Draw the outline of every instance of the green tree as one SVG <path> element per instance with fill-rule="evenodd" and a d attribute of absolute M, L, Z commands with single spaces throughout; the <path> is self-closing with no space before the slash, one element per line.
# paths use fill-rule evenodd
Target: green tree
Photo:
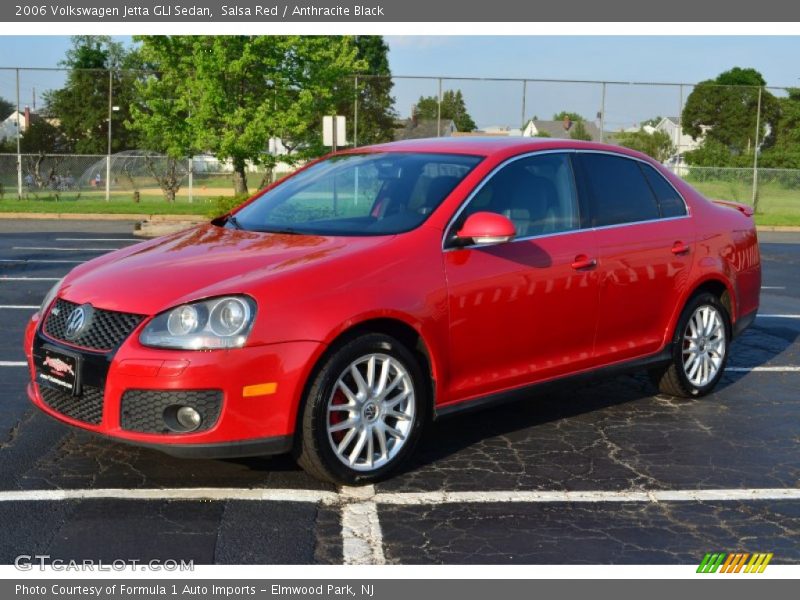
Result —
<path fill-rule="evenodd" d="M 358 89 L 344 99 L 337 113 L 347 117 L 350 132 L 354 132 L 355 118 L 354 106 L 355 100 L 353 94 L 357 94 L 358 110 L 358 145 L 364 145 L 392 141 L 395 120 L 397 116 L 393 108 L 394 100 L 391 94 L 393 86 L 388 58 L 389 49 L 382 36 L 356 36 L 355 41 L 358 59 L 365 62 L 365 77 L 358 78 Z"/>
<path fill-rule="evenodd" d="M 13 113 L 15 109 L 15 105 L 10 102 L 4 98 L 0 97 L 0 121 L 4 120 Z"/>
<path fill-rule="evenodd" d="M 661 115 L 645 120 L 640 123 L 641 127 L 647 126 L 656 127 L 663 119 Z"/>
<path fill-rule="evenodd" d="M 364 61 L 358 59 L 353 36 L 143 36 L 135 39 L 141 42 L 140 56 L 158 72 L 136 87 L 143 99 L 129 123 L 130 128 L 149 140 L 161 139 L 158 149 L 172 156 L 187 155 L 197 149 L 212 152 L 221 160 L 231 160 L 234 172 L 234 191 L 238 195 L 247 193 L 246 163 L 274 165 L 278 158 L 268 154 L 269 138 L 280 138 L 287 147 L 299 153 L 293 157 L 279 157 L 284 160 L 323 153 L 320 131 L 322 115 L 333 113 L 347 95 L 352 96 L 352 73 L 366 68 Z"/>
<path fill-rule="evenodd" d="M 759 163 L 762 167 L 800 169 L 800 88 L 790 88 L 788 92 L 788 96 L 784 98 L 779 98 L 780 116 L 774 134 L 774 144 L 762 153 Z"/>
<path fill-rule="evenodd" d="M 638 132 L 621 132 L 615 135 L 616 140 L 619 145 L 633 149 L 646 154 L 658 161 L 663 162 L 675 153 L 675 148 L 670 137 L 667 133 L 660 131 L 656 131 L 651 134 L 641 128 Z"/>
<path fill-rule="evenodd" d="M 562 110 L 561 112 L 554 114 L 553 119 L 555 121 L 562 121 L 568 118 L 574 122 L 580 122 L 585 121 L 584 117 L 578 113 L 566 111 Z"/>
<path fill-rule="evenodd" d="M 76 151 L 82 153 L 106 153 L 108 146 L 109 82 L 109 68 L 111 72 L 112 102 L 119 110 L 112 112 L 112 152 L 134 148 L 136 144 L 129 131 L 122 127 L 122 123 L 129 117 L 130 107 L 133 102 L 134 82 L 140 75 L 137 69 L 139 65 L 137 53 L 126 50 L 122 44 L 112 41 L 109 36 L 73 36 L 72 45 L 61 65 L 69 69 L 64 87 L 44 93 L 45 113 L 59 120 L 61 129 L 74 144 Z"/>
<path fill-rule="evenodd" d="M 477 127 L 475 122 L 467 110 L 464 98 L 461 89 L 457 90 L 447 90 L 442 93 L 441 108 L 441 119 L 452 119 L 458 130 L 465 132 L 474 131 Z M 436 95 L 427 97 L 420 97 L 417 104 L 417 116 L 426 119 L 436 119 L 438 114 L 438 103 Z"/>
<path fill-rule="evenodd" d="M 570 129 L 570 139 L 576 140 L 591 141 L 592 137 L 587 130 L 582 120 L 576 122 Z"/>
<path fill-rule="evenodd" d="M 682 114 L 683 132 L 698 140 L 703 134 L 713 147 L 709 153 L 721 160 L 720 148 L 727 148 L 728 157 L 716 166 L 735 166 L 739 161 L 736 157 L 752 155 L 755 150 L 755 133 L 758 109 L 759 88 L 761 92 L 761 108 L 759 134 L 759 147 L 770 147 L 774 141 L 773 137 L 765 138 L 767 132 L 775 132 L 780 110 L 778 101 L 769 91 L 762 88 L 767 84 L 761 74 L 754 69 L 736 67 L 712 79 L 697 84 L 688 98 Z M 701 151 L 686 153 L 687 161 L 705 160 L 707 156 Z"/>

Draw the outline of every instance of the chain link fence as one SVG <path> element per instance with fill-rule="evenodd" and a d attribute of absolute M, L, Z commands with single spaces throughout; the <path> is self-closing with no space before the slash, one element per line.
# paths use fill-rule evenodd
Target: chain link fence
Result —
<path fill-rule="evenodd" d="M 697 84 L 553 79 L 395 76 L 388 78 L 359 74 L 337 85 L 353 92 L 337 112 L 347 115 L 347 141 L 350 146 L 410 138 L 484 135 L 584 139 L 614 144 L 631 145 L 650 154 L 708 195 L 757 204 L 760 213 L 800 214 L 800 170 L 764 168 L 764 148 L 775 135 L 773 104 L 790 93 L 790 88 L 730 86 L 715 87 L 747 91 L 745 114 L 740 114 L 737 135 L 742 140 L 733 162 L 737 167 L 696 166 L 715 162 L 693 160 L 691 155 L 706 144 L 708 127 L 685 127 L 684 109 Z M 133 80 L 149 74 L 97 70 L 85 73 L 97 80 L 96 97 L 86 101 L 97 105 L 94 122 L 87 122 L 78 152 L 60 153 L 43 135 L 40 146 L 31 131 L 36 122 L 61 129 L 73 116 L 55 113 L 51 107 L 52 92 L 64 88 L 71 71 L 64 69 L 0 68 L 0 97 L 9 101 L 13 112 L 0 121 L 0 199 L 159 201 L 202 204 L 233 195 L 232 166 L 207 154 L 174 161 L 139 146 L 126 127 L 126 103 L 131 103 Z M 247 179 L 251 191 L 292 170 L 297 161 L 286 148 L 301 148 L 295 141 L 270 138 L 266 131 L 263 158 L 247 165 Z M 659 134 L 662 145 L 650 147 L 644 134 Z M 278 161 L 278 167 L 272 171 L 257 163 Z M 376 110 L 390 119 L 377 126 Z M 376 89 L 389 89 L 385 98 L 376 97 Z M 322 137 L 321 114 L 317 127 Z"/>

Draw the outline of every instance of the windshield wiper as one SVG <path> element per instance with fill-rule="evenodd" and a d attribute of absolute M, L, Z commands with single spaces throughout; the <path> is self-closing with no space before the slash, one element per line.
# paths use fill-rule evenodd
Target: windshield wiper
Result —
<path fill-rule="evenodd" d="M 256 230 L 259 232 L 266 233 L 283 234 L 300 235 L 304 235 L 304 233 L 292 228 L 265 228 Z"/>

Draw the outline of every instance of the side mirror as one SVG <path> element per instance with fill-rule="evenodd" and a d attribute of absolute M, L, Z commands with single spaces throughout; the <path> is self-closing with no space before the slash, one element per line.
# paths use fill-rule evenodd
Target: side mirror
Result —
<path fill-rule="evenodd" d="M 516 235 L 515 227 L 511 220 L 501 214 L 490 212 L 476 212 L 468 217 L 461 228 L 456 234 L 456 240 L 459 245 L 486 245 L 499 244 L 511 241 Z"/>

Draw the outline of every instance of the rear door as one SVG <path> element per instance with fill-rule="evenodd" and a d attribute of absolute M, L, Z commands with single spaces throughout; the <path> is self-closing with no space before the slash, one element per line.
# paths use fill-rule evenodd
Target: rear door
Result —
<path fill-rule="evenodd" d="M 579 162 L 583 185 L 588 196 L 591 225 L 596 232 L 598 248 L 599 304 L 598 323 L 594 347 L 599 364 L 605 364 L 647 355 L 660 349 L 673 313 L 688 278 L 694 252 L 694 237 L 684 201 L 660 173 L 643 161 L 609 153 L 580 152 L 576 155 Z"/>
<path fill-rule="evenodd" d="M 448 231 L 456 232 L 468 215 L 480 211 L 498 212 L 511 219 L 517 231 L 517 238 L 512 242 L 488 246 L 458 248 L 445 245 L 444 262 L 449 295 L 450 331 L 450 385 L 447 396 L 456 401 L 553 377 L 590 366 L 598 303 L 597 278 L 593 262 L 596 256 L 595 232 L 581 228 L 580 212 L 570 153 L 543 153 L 515 159 L 501 168 L 476 191 Z"/>

